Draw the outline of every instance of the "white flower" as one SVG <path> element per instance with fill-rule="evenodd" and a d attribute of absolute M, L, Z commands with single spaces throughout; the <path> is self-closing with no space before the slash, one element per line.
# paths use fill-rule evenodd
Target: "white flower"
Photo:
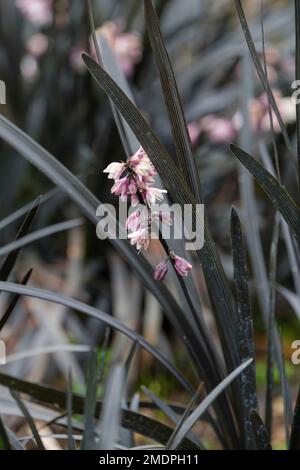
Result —
<path fill-rule="evenodd" d="M 148 228 L 141 228 L 136 231 L 128 235 L 128 237 L 130 240 L 131 245 L 136 245 L 137 250 L 141 250 L 142 249 L 147 250 L 149 246 L 150 241 L 149 238 L 149 232 Z"/>
<path fill-rule="evenodd" d="M 108 178 L 116 180 L 119 179 L 125 169 L 126 164 L 121 162 L 120 163 L 116 162 L 114 162 L 107 166 L 107 167 L 104 171 L 103 169 L 103 173 L 108 173 Z"/>
<path fill-rule="evenodd" d="M 166 194 L 167 192 L 166 190 L 162 190 L 157 188 L 152 187 L 148 187 L 147 189 L 146 187 L 145 194 L 146 200 L 149 206 L 155 204 L 156 200 L 163 200 L 163 194 Z"/>

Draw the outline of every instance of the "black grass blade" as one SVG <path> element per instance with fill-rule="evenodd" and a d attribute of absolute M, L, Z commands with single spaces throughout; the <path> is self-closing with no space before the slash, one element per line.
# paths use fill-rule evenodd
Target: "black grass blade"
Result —
<path fill-rule="evenodd" d="M 81 445 L 81 450 L 91 450 L 95 448 L 95 411 L 97 399 L 97 388 L 98 362 L 97 353 L 96 351 L 92 351 L 89 358 L 87 371 L 86 392 L 86 396 L 84 404 L 84 426 L 83 439 Z"/>
<path fill-rule="evenodd" d="M 172 133 L 179 165 L 186 180 L 198 203 L 203 202 L 202 197 L 202 193 L 200 181 L 192 149 L 186 121 L 177 85 L 175 76 L 167 50 L 160 30 L 158 18 L 153 5 L 152 0 L 144 0 L 144 4 L 146 25 L 154 58 L 159 71 L 160 79 L 166 106 L 171 124 Z"/>
<path fill-rule="evenodd" d="M 248 285 L 248 273 L 246 253 L 244 243 L 239 216 L 235 209 L 232 207 L 231 216 L 231 230 L 232 248 L 234 271 L 234 281 L 236 289 L 236 302 L 237 316 L 236 320 L 237 330 L 237 334 L 241 359 L 243 361 L 250 357 L 254 358 L 254 348 L 253 325 L 251 308 Z M 256 382 L 255 363 L 253 359 L 252 364 L 242 372 L 240 377 L 242 390 L 242 402 L 244 425 L 244 442 L 246 449 L 253 449 L 253 440 L 251 424 L 249 417 L 251 409 L 258 409 Z"/>
<path fill-rule="evenodd" d="M 37 446 L 39 450 L 45 450 L 45 448 L 42 441 L 36 426 L 33 419 L 30 414 L 26 406 L 19 396 L 19 394 L 12 388 L 11 387 L 10 392 L 12 396 L 18 405 L 24 416 L 28 424 L 35 439 Z"/>
<path fill-rule="evenodd" d="M 231 143 L 230 148 L 233 153 L 252 174 L 278 211 L 279 211 L 295 235 L 299 244 L 300 244 L 300 209 L 284 187 L 280 185 L 280 183 L 252 157 L 247 153 L 235 145 Z"/>
<path fill-rule="evenodd" d="M 252 363 L 253 359 L 251 358 L 246 361 L 237 368 L 232 372 L 210 393 L 202 402 L 191 414 L 185 421 L 182 425 L 180 429 L 177 433 L 170 447 L 171 451 L 177 448 L 182 440 L 200 418 L 207 410 L 216 399 L 229 385 L 233 381 Z"/>
<path fill-rule="evenodd" d="M 124 366 L 116 363 L 111 369 L 108 379 L 106 383 L 106 387 L 101 415 L 101 419 L 99 424 L 100 444 L 98 448 L 101 450 L 113 450 L 119 438 L 121 414 L 121 405 L 125 376 Z"/>
<path fill-rule="evenodd" d="M 252 410 L 250 414 L 250 418 L 251 420 L 253 433 L 256 445 L 256 450 L 272 450 L 272 449 L 268 432 L 258 413 L 254 410 Z"/>
<path fill-rule="evenodd" d="M 67 421 L 68 443 L 68 450 L 74 450 L 76 449 L 76 445 L 73 436 L 73 427 L 72 423 L 73 407 L 73 400 L 72 379 L 72 373 L 70 369 L 68 376 L 67 397 L 66 405 L 67 413 Z"/>
<path fill-rule="evenodd" d="M 239 18 L 244 35 L 256 69 L 258 75 L 264 89 L 268 97 L 269 96 L 270 102 L 278 121 L 285 142 L 288 149 L 291 150 L 291 146 L 289 137 L 284 123 L 280 113 L 275 99 L 271 89 L 268 88 L 267 80 L 265 74 L 264 70 L 255 47 L 253 39 L 246 19 L 242 5 L 241 0 L 235 0 L 236 7 Z"/>
<path fill-rule="evenodd" d="M 291 430 L 290 439 L 289 449 L 292 450 L 300 450 L 300 388 L 299 390 L 296 405 L 295 407 L 293 421 Z"/>
<path fill-rule="evenodd" d="M 19 294 L 16 294 L 11 301 L 7 309 L 4 313 L 0 321 L 0 332 L 1 332 L 8 320 L 19 300 L 20 296 Z M 22 281 L 21 282 L 22 285 L 26 285 L 28 282 L 31 276 L 33 270 L 31 268 L 25 275 Z"/>
<path fill-rule="evenodd" d="M 10 252 L 7 256 L 2 265 L 0 269 L 0 281 L 6 281 L 8 278 L 15 264 L 20 251 L 22 247 L 19 247 Z M 41 199 L 42 198 L 38 198 L 39 202 L 34 204 L 34 207 L 30 210 L 20 228 L 17 235 L 16 240 L 18 240 L 27 235 L 32 225 L 33 221 L 38 209 Z"/>

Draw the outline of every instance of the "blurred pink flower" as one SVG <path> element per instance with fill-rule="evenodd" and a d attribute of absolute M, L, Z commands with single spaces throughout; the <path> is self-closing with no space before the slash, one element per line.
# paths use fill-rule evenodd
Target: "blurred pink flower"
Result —
<path fill-rule="evenodd" d="M 76 46 L 71 49 L 69 56 L 69 63 L 73 70 L 81 74 L 85 72 L 87 70 L 84 63 L 82 58 L 82 54 L 85 50 L 81 48 Z"/>
<path fill-rule="evenodd" d="M 34 24 L 44 26 L 52 22 L 53 17 L 53 13 L 52 9 L 53 5 L 53 0 L 16 0 L 16 5 L 20 10 L 23 14 L 27 18 Z"/>
<path fill-rule="evenodd" d="M 249 112 L 251 124 L 254 131 L 259 132 L 267 132 L 271 130 L 270 114 L 268 100 L 266 93 L 263 93 L 257 98 L 252 99 L 249 104 Z M 276 89 L 272 91 L 284 123 L 289 124 L 294 123 L 296 119 L 296 110 L 291 97 L 283 97 L 281 92 Z M 236 129 L 239 130 L 243 125 L 243 119 L 241 113 L 237 112 L 234 117 L 233 120 Z M 274 111 L 272 109 L 273 127 L 275 132 L 280 132 L 280 127 Z"/>
<path fill-rule="evenodd" d="M 97 31 L 97 33 L 102 34 L 115 54 L 119 65 L 125 76 L 130 77 L 133 75 L 135 67 L 140 61 L 142 57 L 142 45 L 140 36 L 135 33 L 128 33 L 124 32 L 120 21 L 118 22 L 107 21 Z"/>
<path fill-rule="evenodd" d="M 29 37 L 29 38 L 26 43 L 26 47 L 28 52 L 33 56 L 38 59 L 43 56 L 46 52 L 48 48 L 49 43 L 48 39 L 46 35 L 41 33 L 36 33 Z"/>
<path fill-rule="evenodd" d="M 24 57 L 23 55 L 20 65 L 21 74 L 23 78 L 26 82 L 31 83 L 35 81 L 39 76 L 40 71 L 38 62 L 35 57 L 27 53 Z"/>
<path fill-rule="evenodd" d="M 236 130 L 231 119 L 220 118 L 212 114 L 204 117 L 201 121 L 201 126 L 202 130 L 208 134 L 209 139 L 218 144 L 225 144 L 230 142 L 236 138 Z"/>

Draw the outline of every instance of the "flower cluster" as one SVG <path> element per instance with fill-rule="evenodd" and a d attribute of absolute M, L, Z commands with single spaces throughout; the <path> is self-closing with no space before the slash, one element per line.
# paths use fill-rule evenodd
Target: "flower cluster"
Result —
<path fill-rule="evenodd" d="M 131 206 L 134 210 L 129 216 L 126 222 L 126 228 L 129 232 L 128 238 L 131 244 L 136 246 L 137 250 L 147 250 L 150 244 L 151 228 L 151 223 L 155 220 L 169 225 L 173 224 L 169 214 L 161 211 L 157 212 L 151 211 L 151 207 L 158 201 L 162 201 L 166 190 L 153 187 L 157 173 L 152 163 L 142 147 L 138 151 L 125 162 L 112 162 L 103 172 L 108 174 L 108 178 L 114 180 L 111 192 L 119 197 L 124 201 L 130 200 Z M 187 276 L 192 267 L 190 263 L 169 250 L 168 257 L 156 266 L 154 278 L 159 281 L 163 281 L 168 271 L 168 260 L 173 264 L 178 274 L 182 276 Z"/>

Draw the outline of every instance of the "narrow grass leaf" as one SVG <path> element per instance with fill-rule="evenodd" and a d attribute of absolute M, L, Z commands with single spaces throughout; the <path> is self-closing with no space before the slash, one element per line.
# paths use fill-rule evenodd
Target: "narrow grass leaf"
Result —
<path fill-rule="evenodd" d="M 6 281 L 8 278 L 15 264 L 21 248 L 19 247 L 9 253 L 3 263 L 0 269 L 0 281 Z M 40 197 L 28 213 L 17 234 L 16 240 L 18 240 L 26 235 L 29 231 L 32 225 L 35 216 L 39 206 L 41 199 Z"/>
<path fill-rule="evenodd" d="M 13 389 L 11 387 L 10 392 L 12 396 L 18 405 L 24 416 L 28 424 L 35 439 L 37 446 L 39 450 L 45 450 L 45 448 L 42 441 L 34 421 L 29 412 L 26 406 L 19 396 L 17 392 Z"/>
<path fill-rule="evenodd" d="M 201 393 L 203 389 L 203 384 L 201 384 L 190 402 L 186 408 L 184 412 L 178 421 L 172 435 L 171 436 L 168 442 L 166 447 L 168 450 L 171 449 L 181 429 L 185 422 L 188 417 L 199 399 Z M 190 435 L 191 433 L 190 432 L 186 435 Z"/>
<path fill-rule="evenodd" d="M 240 221 L 238 214 L 234 208 L 232 208 L 231 215 L 231 230 L 232 248 L 234 272 L 234 281 L 236 289 L 236 302 L 237 316 L 236 320 L 237 330 L 237 334 L 241 359 L 243 361 L 250 357 L 254 357 L 254 347 L 253 324 L 250 300 L 248 284 L 248 273 L 246 253 L 243 238 Z M 250 410 L 258 408 L 258 404 L 256 386 L 256 380 L 255 363 L 253 359 L 252 363 L 248 368 L 242 372 L 240 377 L 242 390 L 242 403 L 244 426 L 244 441 L 246 449 L 253 449 L 253 439 L 251 425 L 249 418 Z"/>
<path fill-rule="evenodd" d="M 20 298 L 20 294 L 15 294 L 17 295 L 14 295 L 9 305 L 0 320 L 0 332 L 1 332 L 15 308 Z M 28 282 L 31 276 L 33 270 L 31 268 L 25 275 L 22 281 L 21 282 L 22 285 L 26 285 Z"/>
<path fill-rule="evenodd" d="M 272 92 L 268 87 L 264 70 L 255 47 L 253 39 L 248 25 L 242 5 L 241 0 L 235 0 L 235 3 L 238 15 L 244 35 L 256 69 L 259 78 L 264 89 L 267 95 L 269 92 L 270 102 L 278 121 L 285 142 L 288 149 L 291 150 L 291 146 L 289 137 L 284 123 L 278 108 L 276 101 Z"/>
<path fill-rule="evenodd" d="M 275 356 L 275 343 L 276 321 L 276 315 L 275 311 L 276 303 L 276 281 L 277 263 L 278 245 L 280 229 L 280 219 L 276 213 L 270 253 L 270 265 L 269 282 L 270 286 L 269 293 L 270 298 L 269 303 L 269 317 L 267 329 L 267 360 L 266 383 L 265 417 L 266 428 L 268 432 L 271 440 L 272 438 L 273 405 L 274 368 Z"/>
<path fill-rule="evenodd" d="M 98 372 L 97 370 L 99 365 L 98 362 L 98 356 L 97 351 L 92 351 L 88 361 L 87 374 L 86 391 L 86 395 L 84 403 L 84 425 L 83 438 L 81 444 L 81 450 L 91 450 L 95 448 L 95 413 L 97 398 L 97 378 Z"/>
<path fill-rule="evenodd" d="M 0 221 L 0 231 L 7 227 L 9 225 L 14 222 L 21 217 L 26 214 L 32 209 L 35 207 L 45 203 L 55 196 L 60 192 L 59 188 L 53 188 L 43 195 L 41 199 L 40 198 L 36 198 L 15 211 Z"/>
<path fill-rule="evenodd" d="M 253 433 L 256 445 L 256 450 L 272 450 L 272 448 L 270 442 L 270 438 L 267 430 L 264 424 L 256 410 L 251 410 L 250 417 L 251 420 Z"/>
<path fill-rule="evenodd" d="M 293 421 L 291 430 L 290 439 L 289 449 L 292 450 L 300 450 L 300 388 L 298 394 L 298 395 L 295 407 Z"/>
<path fill-rule="evenodd" d="M 173 450 L 177 448 L 182 440 L 190 430 L 211 405 L 218 396 L 228 387 L 230 383 L 234 380 L 252 363 L 253 359 L 251 358 L 243 363 L 226 377 L 202 402 L 191 414 L 186 420 L 181 427 L 181 428 L 173 442 L 172 447 L 171 445 L 170 450 Z"/>
<path fill-rule="evenodd" d="M 199 203 L 203 202 L 201 185 L 193 153 L 182 104 L 171 62 L 160 30 L 159 23 L 152 1 L 153 0 L 144 0 L 144 5 L 146 25 L 155 61 L 158 68 L 161 83 L 166 106 L 168 113 L 172 131 L 173 139 L 175 145 L 177 157 L 180 167 L 187 183 L 194 195 L 197 202 Z"/>
<path fill-rule="evenodd" d="M 181 420 L 173 409 L 172 407 L 171 407 L 150 390 L 143 386 L 142 387 L 142 391 L 156 404 L 157 408 L 161 410 L 176 426 L 176 428 L 178 424 Z M 190 431 L 187 435 L 188 438 L 194 442 L 196 446 L 197 446 L 203 450 L 206 448 L 204 446 L 195 436 L 194 437 Z M 169 443 L 171 439 L 174 434 L 175 433 L 173 433 L 169 441 Z M 201 388 L 202 390 L 203 388 L 203 384 Z M 168 446 L 170 444 L 167 444 L 167 448 Z"/>
<path fill-rule="evenodd" d="M 67 421 L 68 443 L 68 450 L 76 450 L 76 445 L 73 436 L 72 416 L 73 412 L 73 400 L 72 379 L 72 373 L 70 369 L 68 376 L 67 397 L 66 407 L 67 411 Z"/>
<path fill-rule="evenodd" d="M 52 225 L 36 231 L 20 238 L 15 241 L 8 244 L 0 248 L 0 256 L 4 256 L 10 253 L 41 239 L 45 238 L 52 235 L 78 227 L 83 225 L 84 222 L 83 219 L 78 218 Z"/>
<path fill-rule="evenodd" d="M 231 144 L 230 148 L 232 152 L 252 174 L 260 185 L 276 208 L 281 214 L 295 235 L 299 244 L 300 244 L 300 209 L 284 187 L 266 170 L 262 167 L 263 166 L 247 153 L 233 144 Z"/>
<path fill-rule="evenodd" d="M 106 386 L 99 428 L 100 441 L 99 450 L 113 450 L 115 445 L 119 438 L 121 415 L 121 404 L 125 377 L 123 365 L 117 364 L 111 369 L 110 374 L 106 383 Z"/>

